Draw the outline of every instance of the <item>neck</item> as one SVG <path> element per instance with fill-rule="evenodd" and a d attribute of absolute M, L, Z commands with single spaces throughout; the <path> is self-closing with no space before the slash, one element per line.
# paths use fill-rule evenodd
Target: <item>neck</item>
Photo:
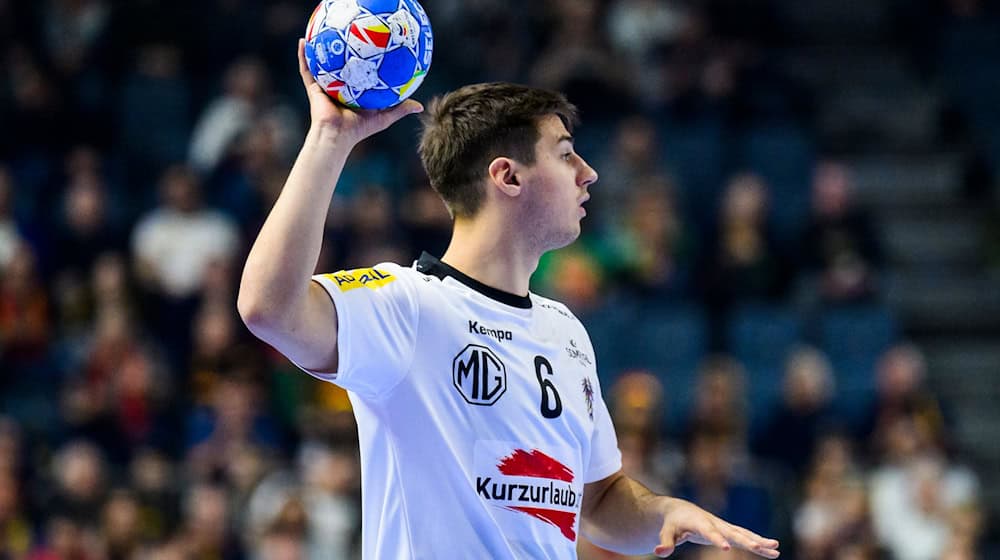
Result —
<path fill-rule="evenodd" d="M 472 278 L 491 287 L 520 296 L 528 295 L 530 278 L 537 266 L 542 252 L 530 247 L 523 232 L 511 231 L 508 221 L 501 216 L 480 215 L 473 219 L 456 218 L 450 245 L 441 260 Z"/>

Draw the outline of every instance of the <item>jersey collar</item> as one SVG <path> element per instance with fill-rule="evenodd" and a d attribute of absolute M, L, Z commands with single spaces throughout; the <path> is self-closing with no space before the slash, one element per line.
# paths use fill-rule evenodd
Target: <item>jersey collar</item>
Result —
<path fill-rule="evenodd" d="M 525 309 L 529 309 L 533 306 L 529 295 L 521 296 L 491 287 L 470 277 L 427 252 L 423 252 L 416 264 L 417 271 L 443 279 L 449 276 L 477 292 L 489 298 L 513 307 Z"/>

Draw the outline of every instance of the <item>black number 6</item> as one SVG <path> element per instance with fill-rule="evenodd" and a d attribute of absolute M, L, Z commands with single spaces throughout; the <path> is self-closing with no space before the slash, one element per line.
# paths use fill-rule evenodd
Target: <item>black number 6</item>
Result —
<path fill-rule="evenodd" d="M 553 383 L 542 375 L 544 369 L 546 374 L 550 376 L 553 375 L 552 367 L 548 360 L 544 357 L 539 355 L 535 357 L 534 362 L 536 374 L 541 390 L 541 396 L 540 411 L 543 417 L 550 419 L 558 418 L 562 411 L 562 406 L 561 399 Z"/>

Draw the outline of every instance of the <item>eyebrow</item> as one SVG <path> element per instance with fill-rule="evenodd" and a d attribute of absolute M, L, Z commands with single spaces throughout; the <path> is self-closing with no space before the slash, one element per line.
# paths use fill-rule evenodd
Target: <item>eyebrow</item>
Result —
<path fill-rule="evenodd" d="M 567 141 L 571 143 L 571 144 L 575 144 L 575 138 L 571 135 L 563 135 L 558 138 L 557 143 L 558 144 L 564 141 Z"/>

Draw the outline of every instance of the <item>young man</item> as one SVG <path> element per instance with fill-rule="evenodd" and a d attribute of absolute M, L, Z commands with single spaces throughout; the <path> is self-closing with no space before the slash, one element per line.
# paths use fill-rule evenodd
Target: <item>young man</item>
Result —
<path fill-rule="evenodd" d="M 683 541 L 743 548 L 767 558 L 778 557 L 777 543 L 730 524 L 685 501 L 654 494 L 621 473 L 620 453 L 598 382 L 591 343 L 582 325 L 562 304 L 529 293 L 529 279 L 543 252 L 569 244 L 578 236 L 590 185 L 598 175 L 572 148 L 573 107 L 559 94 L 510 84 L 469 85 L 434 102 L 426 117 L 420 152 L 430 180 L 455 217 L 452 242 L 441 260 L 425 254 L 412 269 L 389 263 L 313 277 L 329 202 L 349 152 L 359 141 L 424 108 L 412 100 L 382 113 L 356 113 L 333 104 L 308 72 L 299 44 L 300 71 L 309 97 L 312 126 L 286 184 L 251 251 L 242 278 L 238 307 L 250 330 L 313 375 L 348 388 L 358 421 L 363 477 L 363 557 L 374 558 L 575 558 L 578 532 L 602 547 L 626 553 L 668 555 Z"/>

